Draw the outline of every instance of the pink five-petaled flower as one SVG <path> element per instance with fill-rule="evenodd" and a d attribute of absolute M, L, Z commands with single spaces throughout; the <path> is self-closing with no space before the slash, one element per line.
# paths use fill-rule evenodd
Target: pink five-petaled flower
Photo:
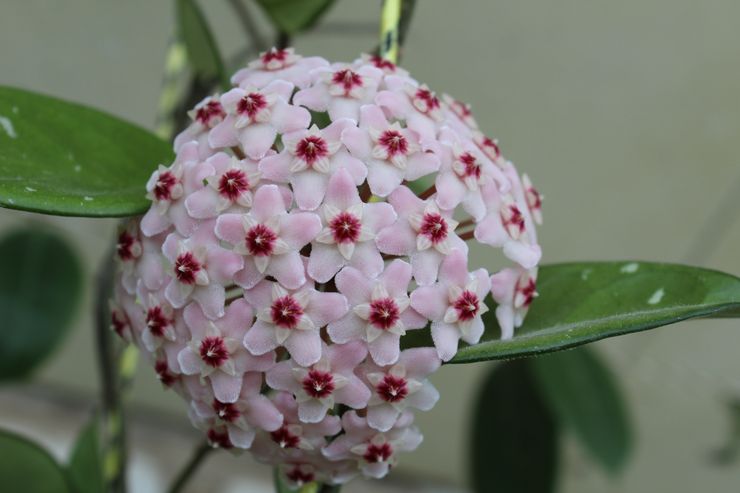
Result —
<path fill-rule="evenodd" d="M 383 478 L 395 464 L 397 452 L 415 450 L 422 441 L 422 436 L 416 427 L 412 426 L 413 420 L 413 414 L 409 412 L 402 413 L 391 429 L 386 432 L 380 432 L 368 425 L 368 420 L 357 415 L 355 411 L 344 413 L 342 420 L 342 426 L 344 433 L 321 451 L 329 460 L 338 460 L 355 459 L 365 476 L 375 478 Z"/>
<path fill-rule="evenodd" d="M 212 96 L 208 96 L 198 103 L 193 110 L 189 111 L 188 115 L 192 121 L 190 125 L 176 136 L 174 140 L 174 149 L 177 153 L 183 145 L 191 141 L 197 141 L 198 145 L 198 152 L 201 159 L 205 159 L 211 155 L 214 150 L 211 147 L 208 142 L 208 137 L 209 131 L 221 122 L 226 117 L 226 113 L 219 100 L 218 94 Z"/>
<path fill-rule="evenodd" d="M 530 212 L 534 220 L 538 225 L 542 224 L 542 203 L 543 197 L 533 185 L 528 175 L 524 174 L 522 177 L 522 183 L 527 204 L 529 207 Z"/>
<path fill-rule="evenodd" d="M 241 343 L 247 328 L 253 319 L 253 309 L 243 300 L 237 299 L 226 308 L 224 317 L 214 322 L 206 318 L 198 305 L 192 303 L 185 308 L 184 319 L 191 332 L 191 339 L 187 346 L 180 352 L 177 358 L 182 372 L 187 375 L 198 375 L 203 379 L 208 377 L 215 396 L 221 402 L 234 403 L 240 395 L 243 374 L 247 371 L 267 371 L 274 365 L 275 354 L 269 351 L 258 357 L 248 353 Z"/>
<path fill-rule="evenodd" d="M 433 198 L 425 200 L 418 198 L 411 190 L 404 186 L 399 186 L 387 199 L 398 215 L 398 220 L 392 225 L 381 230 L 377 236 L 376 243 L 381 252 L 392 255 L 407 255 L 410 259 L 414 278 L 419 285 L 428 285 L 436 282 L 439 265 L 448 253 L 455 248 L 467 253 L 468 249 L 467 244 L 454 232 L 459 223 L 453 219 L 450 211 L 440 211 Z"/>
<path fill-rule="evenodd" d="M 326 442 L 325 437 L 335 435 L 341 431 L 341 423 L 339 417 L 327 414 L 319 423 L 305 423 L 300 420 L 298 414 L 298 404 L 290 392 L 278 392 L 270 398 L 283 416 L 282 426 L 273 432 L 258 434 L 252 447 L 252 451 L 257 459 L 263 462 L 276 464 L 290 460 L 300 460 L 304 458 L 306 451 L 317 451 L 325 446 Z"/>
<path fill-rule="evenodd" d="M 346 128 L 342 134 L 342 141 L 352 154 L 367 164 L 368 172 L 368 184 L 372 193 L 381 197 L 385 197 L 398 187 L 403 180 L 412 181 L 436 171 L 440 165 L 439 157 L 431 152 L 423 152 L 419 142 L 418 134 L 401 126 L 397 123 L 390 124 L 380 108 L 375 105 L 363 105 L 360 110 L 360 128 L 354 126 Z"/>
<path fill-rule="evenodd" d="M 203 387 L 196 392 L 191 402 L 191 406 L 197 426 L 202 428 L 204 423 L 209 428 L 214 424 L 219 424 L 225 426 L 228 433 L 228 438 L 232 445 L 238 448 L 247 449 L 251 446 L 257 431 L 261 430 L 272 432 L 280 428 L 283 421 L 283 416 L 269 399 L 260 393 L 262 384 L 262 374 L 258 372 L 247 372 L 238 378 L 243 379 L 238 397 L 234 402 L 224 402 L 218 399 L 208 387 Z"/>
<path fill-rule="evenodd" d="M 496 273 L 491 276 L 491 293 L 493 298 L 498 304 L 495 314 L 502 331 L 502 339 L 510 339 L 513 335 L 514 328 L 520 327 L 532 301 L 537 295 L 536 286 L 537 268 L 527 270 L 520 268 L 506 268 Z"/>
<path fill-rule="evenodd" d="M 288 104 L 293 90 L 293 85 L 287 81 L 276 80 L 260 90 L 254 87 L 234 88 L 221 96 L 221 102 L 228 116 L 209 133 L 209 144 L 215 148 L 240 145 L 246 155 L 253 159 L 261 159 L 272 147 L 277 135 L 307 128 L 311 120 L 310 113 L 304 108 Z"/>
<path fill-rule="evenodd" d="M 287 213 L 284 198 L 276 185 L 263 185 L 255 193 L 251 210 L 245 214 L 223 214 L 217 218 L 215 232 L 218 237 L 231 245 L 235 253 L 244 256 L 244 268 L 233 277 L 235 283 L 247 289 L 251 288 L 266 276 L 272 276 L 289 289 L 297 288 L 305 283 L 305 269 L 299 253 L 300 249 L 314 239 L 321 229 L 321 220 L 316 214 L 309 212 L 297 212 Z"/>
<path fill-rule="evenodd" d="M 362 340 L 366 342 L 372 359 L 379 365 L 390 365 L 398 360 L 400 349 L 400 338 L 409 329 L 417 329 L 426 326 L 426 320 L 409 307 L 408 286 L 411 279 L 411 266 L 404 261 L 395 260 L 386 267 L 385 271 L 376 278 L 369 277 L 353 267 L 345 267 L 335 278 L 337 288 L 349 301 L 352 310 L 341 319 L 329 324 L 328 332 L 333 342 L 342 344 L 353 340 Z"/>
<path fill-rule="evenodd" d="M 318 292 L 307 284 L 295 291 L 288 291 L 279 284 L 271 281 L 264 280 L 251 289 L 245 291 L 244 297 L 257 311 L 257 320 L 244 337 L 244 345 L 252 354 L 259 355 L 271 351 L 280 346 L 284 346 L 295 362 L 306 368 L 318 362 L 322 354 L 322 347 L 320 329 L 329 323 L 343 316 L 348 310 L 346 298 L 338 293 Z"/>
<path fill-rule="evenodd" d="M 335 64 L 328 68 L 318 68 L 313 73 L 315 83 L 310 87 L 297 92 L 293 100 L 294 104 L 301 105 L 317 112 L 327 112 L 332 120 L 347 118 L 358 121 L 360 117 L 360 106 L 372 102 L 375 96 L 379 82 L 383 76 L 383 71 L 370 65 L 365 65 L 359 68 L 354 67 L 343 64 Z"/>
<path fill-rule="evenodd" d="M 373 393 L 368 403 L 367 414 L 367 421 L 369 426 L 383 432 L 390 430 L 402 412 L 408 408 L 415 408 L 424 411 L 428 411 L 435 405 L 439 398 L 439 393 L 426 378 L 440 367 L 440 360 L 433 348 L 415 348 L 402 351 L 397 363 L 389 367 L 382 368 L 370 362 L 365 363 L 361 371 L 367 381 L 373 389 Z"/>
<path fill-rule="evenodd" d="M 242 257 L 220 247 L 217 239 L 213 234 L 213 220 L 201 224 L 190 238 L 184 239 L 174 232 L 168 235 L 162 247 L 162 251 L 169 264 L 167 270 L 171 278 L 165 289 L 165 297 L 174 308 L 182 308 L 191 299 L 197 301 L 208 318 L 215 319 L 223 316 L 225 299 L 225 286 L 231 283 L 234 274 L 244 268 Z"/>
<path fill-rule="evenodd" d="M 162 344 L 166 340 L 171 342 L 176 340 L 174 309 L 168 302 L 159 300 L 154 294 L 149 293 L 145 303 L 145 312 L 146 327 L 141 334 L 141 340 L 146 349 L 151 352 L 156 351 Z"/>
<path fill-rule="evenodd" d="M 169 167 L 160 165 L 150 178 L 146 186 L 147 198 L 152 201 L 153 205 L 141 220 L 141 231 L 147 236 L 153 236 L 163 232 L 174 225 L 180 235 L 186 236 L 190 235 L 197 225 L 196 221 L 188 215 L 182 198 L 203 187 L 203 179 L 213 173 L 213 169 L 209 164 L 200 161 L 197 148 L 198 144 L 194 141 L 185 144 L 179 149 L 174 163 Z"/>
<path fill-rule="evenodd" d="M 253 198 L 253 192 L 256 188 L 260 179 L 257 163 L 249 159 L 238 160 L 224 153 L 218 153 L 210 157 L 207 161 L 214 170 L 214 174 L 205 178 L 208 186 L 202 188 L 189 195 L 185 201 L 185 206 L 190 216 L 199 219 L 214 218 L 222 212 L 234 206 L 241 207 L 251 207 Z"/>
<path fill-rule="evenodd" d="M 351 176 L 347 170 L 341 168 L 330 179 L 322 211 L 325 225 L 313 243 L 308 265 L 308 274 L 315 280 L 322 283 L 329 281 L 343 266 L 350 265 L 373 277 L 379 275 L 385 265 L 374 240 L 377 232 L 395 221 L 396 215 L 391 205 L 386 203 L 363 203 Z"/>
<path fill-rule="evenodd" d="M 453 250 L 441 264 L 438 283 L 432 286 L 423 286 L 416 289 L 411 295 L 411 305 L 418 312 L 432 321 L 431 334 L 439 356 L 443 361 L 448 361 L 456 354 L 460 338 L 470 344 L 476 344 L 480 339 L 484 331 L 484 325 L 481 317 L 488 309 L 483 301 L 490 290 L 490 281 L 488 273 L 485 269 L 479 269 L 470 274 L 467 269 L 467 255 L 459 250 Z"/>
<path fill-rule="evenodd" d="M 315 124 L 309 129 L 288 133 L 283 136 L 284 149 L 278 154 L 264 158 L 260 163 L 260 169 L 265 179 L 280 183 L 290 183 L 294 193 L 296 202 L 302 210 L 315 210 L 324 198 L 330 176 L 341 168 L 347 168 L 356 185 L 360 185 L 366 177 L 367 169 L 361 161 L 349 155 L 347 151 L 341 148 L 340 135 L 345 128 L 354 124 L 350 119 L 341 119 L 320 130 Z"/>
<path fill-rule="evenodd" d="M 541 248 L 536 242 L 534 227 L 523 192 L 519 190 L 518 199 L 514 194 L 519 183 L 518 180 L 510 193 L 502 194 L 495 186 L 487 185 L 482 188 L 482 194 L 488 211 L 483 219 L 476 225 L 474 233 L 476 240 L 489 245 L 503 247 L 503 254 L 526 269 L 534 268 L 538 263 L 542 255 Z"/>
<path fill-rule="evenodd" d="M 370 396 L 370 391 L 354 373 L 354 369 L 366 358 L 367 350 L 361 342 L 354 341 L 343 345 L 323 345 L 322 358 L 315 364 L 307 368 L 301 367 L 290 361 L 283 361 L 279 363 L 267 373 L 267 384 L 274 389 L 292 392 L 298 403 L 299 417 L 303 422 L 314 423 L 323 420 L 328 410 L 333 408 L 335 403 L 343 404 L 355 409 L 364 408 Z"/>
<path fill-rule="evenodd" d="M 293 47 L 281 49 L 273 48 L 265 52 L 261 53 L 259 58 L 249 63 L 247 67 L 236 72 L 231 79 L 232 84 L 242 87 L 248 86 L 263 87 L 276 80 L 282 80 L 290 82 L 298 88 L 306 87 L 311 81 L 310 71 L 316 68 L 330 65 L 326 60 L 320 57 L 303 57 L 294 53 Z"/>
<path fill-rule="evenodd" d="M 437 131 L 440 121 L 444 116 L 441 103 L 434 92 L 425 85 L 420 85 L 409 77 L 393 75 L 389 75 L 384 78 L 387 90 L 379 91 L 375 99 L 375 103 L 383 108 L 392 119 L 405 121 L 408 128 L 414 131 L 419 135 L 422 147 L 431 146 L 437 141 Z"/>

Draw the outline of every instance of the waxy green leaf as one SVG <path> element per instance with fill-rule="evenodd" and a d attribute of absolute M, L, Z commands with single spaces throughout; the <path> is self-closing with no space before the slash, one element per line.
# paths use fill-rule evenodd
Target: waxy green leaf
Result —
<path fill-rule="evenodd" d="M 333 4 L 335 0 L 257 0 L 257 2 L 264 10 L 272 22 L 278 30 L 290 35 L 308 29 L 318 22 L 318 21 Z"/>
<path fill-rule="evenodd" d="M 585 347 L 580 347 L 572 350 L 543 355 L 527 360 L 531 367 L 537 384 L 544 399 L 560 423 L 571 430 L 590 454 L 611 473 L 618 473 L 626 463 L 632 444 L 632 434 L 629 420 L 622 395 L 611 372 L 595 351 Z"/>
<path fill-rule="evenodd" d="M 70 493 L 74 491 L 65 472 L 51 455 L 37 444 L 15 433 L 0 430 L 0 490 L 10 492 L 61 493 Z"/>
<path fill-rule="evenodd" d="M 72 452 L 67 470 L 70 479 L 78 493 L 104 493 L 104 486 L 99 434 L 99 425 L 97 416 L 93 416 L 89 422 L 85 425 L 78 436 Z"/>
<path fill-rule="evenodd" d="M 472 490 L 477 493 L 549 493 L 555 490 L 557 469 L 558 429 L 557 423 L 540 394 L 527 361 L 518 359 L 493 366 L 480 388 L 474 408 L 474 415 L 470 432 L 471 445 L 469 461 L 471 468 L 470 474 Z"/>
<path fill-rule="evenodd" d="M 97 217 L 115 217 L 136 215 L 145 212 L 150 203 L 145 197 L 146 182 L 159 163 L 169 164 L 173 159 L 171 146 L 148 131 L 91 108 L 23 90 L 0 86 L 0 207 L 57 215 Z"/>
<path fill-rule="evenodd" d="M 3 319 L 0 329 L 0 381 L 26 376 L 55 349 L 66 333 L 78 307 L 82 291 L 82 270 L 75 252 L 57 235 L 39 229 L 16 231 L 0 240 L 0 313 Z"/>
<path fill-rule="evenodd" d="M 229 77 L 225 70 L 223 60 L 214 37 L 201 10 L 194 0 L 176 0 L 176 15 L 178 24 L 179 34 L 185 45 L 190 63 L 196 77 L 204 80 L 217 79 L 226 90 L 230 87 Z"/>
<path fill-rule="evenodd" d="M 740 278 L 726 273 L 683 265 L 643 262 L 585 262 L 547 265 L 540 268 L 537 286 L 539 297 L 535 299 L 522 327 L 516 329 L 514 337 L 509 340 L 497 340 L 500 336 L 493 308 L 495 304 L 489 297 L 486 302 L 491 309 L 484 317 L 486 331 L 481 342 L 472 346 L 462 347 L 450 363 L 463 363 L 511 358 L 560 350 L 615 336 L 646 330 L 694 318 L 740 316 Z"/>

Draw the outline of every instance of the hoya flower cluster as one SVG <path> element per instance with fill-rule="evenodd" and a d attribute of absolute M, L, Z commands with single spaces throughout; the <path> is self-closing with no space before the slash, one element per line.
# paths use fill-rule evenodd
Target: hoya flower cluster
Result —
<path fill-rule="evenodd" d="M 485 298 L 491 293 L 503 338 L 511 337 L 535 295 L 536 267 L 541 255 L 534 227 L 541 219 L 539 194 L 500 153 L 497 143 L 479 131 L 467 105 L 433 92 L 388 61 L 368 56 L 349 64 L 296 55 L 292 50 L 271 50 L 232 77 L 233 90 L 203 100 L 192 112 L 193 123 L 175 139 L 176 160 L 169 166 L 160 166 L 146 185 L 152 208 L 120 234 L 117 253 L 122 267 L 112 312 L 114 330 L 148 354 L 160 380 L 188 401 L 192 421 L 216 447 L 251 451 L 258 460 L 279 466 L 292 485 L 315 480 L 340 484 L 359 474 L 380 479 L 396 463 L 398 453 L 415 449 L 423 438 L 413 423 L 415 410 L 431 410 L 440 396 L 427 377 L 455 355 L 460 343 L 477 344 L 484 331 Z M 486 269 L 468 270 L 468 239 L 502 249 L 513 265 L 492 275 Z M 411 331 L 430 331 L 435 346 L 402 350 L 404 337 Z"/>

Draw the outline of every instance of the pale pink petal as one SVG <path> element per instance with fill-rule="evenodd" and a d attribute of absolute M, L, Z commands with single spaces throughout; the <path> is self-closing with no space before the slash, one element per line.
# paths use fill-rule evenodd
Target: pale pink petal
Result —
<path fill-rule="evenodd" d="M 468 192 L 462 202 L 463 209 L 471 215 L 476 221 L 480 221 L 484 217 L 486 212 L 486 208 L 482 198 L 479 192 L 473 193 Z"/>
<path fill-rule="evenodd" d="M 234 282 L 239 286 L 246 289 L 250 289 L 262 280 L 264 279 L 265 275 L 258 270 L 252 258 L 247 256 L 244 260 L 244 268 L 234 275 Z"/>
<path fill-rule="evenodd" d="M 417 312 L 410 307 L 401 313 L 400 318 L 407 330 L 414 329 L 418 329 L 426 327 L 428 323 L 428 319 Z"/>
<path fill-rule="evenodd" d="M 300 366 L 309 366 L 315 364 L 321 357 L 321 339 L 318 331 L 314 330 L 294 330 L 283 344 L 291 356 Z"/>
<path fill-rule="evenodd" d="M 338 293 L 323 292 L 313 291 L 307 309 L 307 313 L 317 327 L 322 327 L 329 323 L 339 319 L 347 313 L 349 308 L 346 297 Z"/>
<path fill-rule="evenodd" d="M 335 398 L 338 403 L 341 403 L 355 409 L 360 409 L 365 407 L 371 396 L 371 392 L 364 383 L 352 375 L 346 385 L 340 388 L 335 391 Z"/>
<path fill-rule="evenodd" d="M 255 431 L 252 429 L 245 430 L 235 426 L 228 426 L 228 432 L 229 440 L 235 448 L 248 449 L 252 446 L 252 444 L 256 435 Z"/>
<path fill-rule="evenodd" d="M 500 305 L 496 308 L 495 312 L 498 323 L 501 329 L 501 339 L 505 340 L 513 338 L 514 326 L 514 313 L 513 308 L 509 305 Z"/>
<path fill-rule="evenodd" d="M 316 399 L 311 399 L 307 401 L 299 403 L 299 418 L 302 422 L 309 423 L 318 423 L 325 417 L 328 408 L 327 405 Z"/>
<path fill-rule="evenodd" d="M 245 351 L 239 351 L 234 358 L 236 367 L 238 371 L 259 372 L 263 372 L 271 369 L 274 365 L 276 356 L 274 352 L 268 352 L 262 355 L 255 356 Z"/>
<path fill-rule="evenodd" d="M 183 311 L 183 318 L 187 326 L 191 333 L 193 339 L 199 340 L 204 338 L 210 321 L 205 316 L 197 303 L 189 303 Z"/>
<path fill-rule="evenodd" d="M 329 115 L 332 120 L 336 120 L 344 118 L 352 120 L 356 122 L 359 120 L 360 116 L 359 108 L 361 103 L 359 101 L 352 98 L 347 98 L 339 97 L 337 98 L 333 98 L 329 101 L 328 110 Z"/>
<path fill-rule="evenodd" d="M 442 261 L 444 256 L 435 249 L 430 248 L 425 250 L 413 253 L 411 256 L 411 262 L 414 278 L 419 285 L 432 285 L 437 279 L 439 266 Z"/>
<path fill-rule="evenodd" d="M 291 180 L 296 202 L 301 209 L 306 210 L 315 210 L 324 198 L 328 182 L 328 176 L 321 173 L 309 170 L 294 174 Z"/>
<path fill-rule="evenodd" d="M 405 255 L 412 251 L 416 248 L 416 234 L 405 220 L 399 220 L 394 224 L 383 229 L 379 232 L 376 238 L 376 244 L 381 252 L 393 255 Z"/>
<path fill-rule="evenodd" d="M 413 181 L 438 170 L 440 166 L 440 162 L 439 158 L 436 154 L 429 152 L 418 152 L 409 157 L 407 164 L 406 176 L 406 180 Z"/>
<path fill-rule="evenodd" d="M 439 369 L 441 362 L 434 348 L 426 347 L 421 348 L 414 348 L 403 351 L 400 357 L 399 362 L 405 366 L 408 378 L 422 379 L 435 372 Z"/>
<path fill-rule="evenodd" d="M 254 317 L 253 309 L 244 299 L 240 298 L 231 302 L 225 311 L 225 315 L 218 323 L 219 328 L 221 329 L 225 336 L 232 337 L 242 333 L 251 326 L 252 321 Z M 187 307 L 186 312 L 187 315 Z"/>
<path fill-rule="evenodd" d="M 281 153 L 263 158 L 259 163 L 259 169 L 264 179 L 274 181 L 280 183 L 288 183 L 292 174 L 291 169 L 293 157 L 286 151 L 281 152 Z"/>
<path fill-rule="evenodd" d="M 450 252 L 441 263 L 439 274 L 440 281 L 454 285 L 464 287 L 468 280 L 467 262 L 468 263 L 467 255 L 462 251 L 455 249 Z"/>
<path fill-rule="evenodd" d="M 350 173 L 345 168 L 340 168 L 337 172 L 333 174 L 328 183 L 326 194 L 326 203 L 330 204 L 342 211 L 347 209 L 351 206 L 360 202 L 358 190 Z M 369 209 L 365 206 L 365 212 Z"/>
<path fill-rule="evenodd" d="M 423 386 L 416 392 L 408 396 L 406 400 L 407 405 L 418 409 L 422 411 L 427 411 L 433 408 L 439 399 L 440 395 L 436 388 L 426 381 Z"/>
<path fill-rule="evenodd" d="M 477 317 L 471 321 L 471 326 L 468 330 L 468 334 L 461 337 L 467 344 L 477 344 L 480 340 L 483 334 L 485 329 L 484 324 L 481 317 Z"/>
<path fill-rule="evenodd" d="M 266 273 L 275 277 L 279 283 L 289 289 L 296 289 L 303 285 L 306 281 L 303 262 L 300 255 L 297 251 L 290 251 L 282 255 L 273 256 L 268 266 Z"/>
<path fill-rule="evenodd" d="M 458 179 L 452 171 L 443 171 L 438 174 L 435 183 L 437 192 L 436 197 L 436 201 L 439 207 L 445 210 L 449 210 L 453 209 L 462 201 L 465 196 L 467 189 L 463 183 Z"/>
<path fill-rule="evenodd" d="M 272 294 L 273 282 L 265 281 L 257 284 L 244 292 L 244 297 L 248 303 L 250 303 L 257 310 L 271 306 L 272 300 Z"/>
<path fill-rule="evenodd" d="M 252 123 L 240 131 L 239 140 L 245 153 L 249 158 L 256 159 L 260 159 L 264 157 L 273 144 L 278 133 L 273 126 L 268 123 Z"/>
<path fill-rule="evenodd" d="M 338 289 L 346 297 L 351 305 L 356 305 L 367 302 L 370 299 L 374 283 L 370 280 L 358 270 L 352 267 L 346 267 L 337 274 L 335 281 Z"/>
<path fill-rule="evenodd" d="M 178 355 L 177 359 L 180 368 L 183 373 L 187 375 L 192 375 L 199 374 L 201 370 L 201 365 L 202 361 L 199 356 L 189 347 L 185 347 Z"/>
<path fill-rule="evenodd" d="M 209 249 L 207 258 L 208 273 L 214 282 L 225 284 L 230 284 L 236 272 L 240 271 L 244 266 L 244 259 L 242 256 L 217 246 L 214 246 Z"/>
<path fill-rule="evenodd" d="M 142 219 L 141 224 L 141 231 L 147 236 L 153 236 L 163 232 L 171 226 L 171 220 L 164 214 L 160 214 L 156 208 L 152 207 L 147 212 Z"/>
<path fill-rule="evenodd" d="M 208 138 L 208 142 L 212 148 L 221 148 L 236 146 L 239 142 L 235 126 L 235 118 L 231 114 L 209 131 Z"/>
<path fill-rule="evenodd" d="M 271 122 L 280 134 L 308 128 L 311 121 L 311 115 L 305 108 L 301 108 L 296 106 L 290 105 L 282 101 L 278 101 L 272 108 L 272 115 Z"/>
<path fill-rule="evenodd" d="M 377 195 L 384 198 L 400 185 L 404 177 L 404 172 L 395 166 L 379 161 L 373 161 L 368 168 L 368 184 L 373 194 Z"/>
<path fill-rule="evenodd" d="M 319 112 L 323 112 L 327 110 L 330 99 L 330 96 L 325 85 L 321 84 L 317 84 L 309 88 L 299 90 L 293 97 L 293 104 L 307 107 L 311 110 Z"/>
<path fill-rule="evenodd" d="M 281 221 L 280 232 L 280 238 L 287 242 L 290 247 L 294 249 L 299 250 L 314 239 L 321 230 L 321 220 L 316 214 L 307 212 L 294 212 L 283 217 Z"/>
<path fill-rule="evenodd" d="M 366 159 L 371 156 L 373 145 L 372 141 L 367 131 L 356 127 L 349 127 L 344 130 L 341 136 L 342 141 L 352 155 L 360 159 Z"/>
<path fill-rule="evenodd" d="M 361 320 L 353 314 L 349 314 L 343 318 L 329 324 L 327 330 L 330 337 L 333 342 L 341 344 L 356 340 L 360 340 L 364 337 L 365 333 L 366 322 Z"/>
<path fill-rule="evenodd" d="M 383 271 L 384 263 L 383 259 L 375 243 L 371 241 L 361 243 L 357 244 L 350 260 L 349 265 L 358 269 L 371 278 L 376 277 Z"/>
<path fill-rule="evenodd" d="M 376 232 L 392 224 L 396 221 L 397 216 L 393 206 L 387 203 L 369 203 L 364 206 L 363 213 L 363 225 L 367 227 L 372 231 Z"/>
<path fill-rule="evenodd" d="M 396 259 L 387 266 L 381 277 L 387 290 L 391 296 L 397 296 L 407 294 L 408 285 L 411 279 L 411 266 L 407 263 L 399 259 Z"/>
<path fill-rule="evenodd" d="M 242 215 L 238 214 L 222 214 L 216 219 L 215 235 L 222 240 L 233 245 L 239 244 L 240 242 L 244 241 L 245 236 L 245 232 L 242 220 Z"/>
<path fill-rule="evenodd" d="M 251 214 L 258 222 L 265 222 L 277 215 L 285 213 L 286 207 L 283 197 L 279 189 L 276 185 L 265 185 L 258 188 L 254 196 Z"/>
<path fill-rule="evenodd" d="M 188 214 L 194 218 L 201 219 L 215 217 L 219 211 L 218 207 L 220 202 L 220 198 L 218 193 L 208 187 L 207 187 L 190 194 L 185 201 L 185 206 Z"/>
<path fill-rule="evenodd" d="M 526 269 L 532 268 L 536 266 L 541 258 L 542 253 L 539 245 L 532 245 L 517 241 L 509 241 L 504 244 L 503 252 L 506 256 Z"/>
<path fill-rule="evenodd" d="M 340 254 L 335 245 L 329 245 L 313 243 L 308 265 L 308 273 L 311 278 L 322 283 L 328 282 L 344 266 L 345 262 L 344 257 Z"/>
<path fill-rule="evenodd" d="M 274 366 L 271 370 L 266 373 L 266 379 L 267 385 L 276 390 L 288 391 L 295 394 L 301 387 L 299 383 L 295 378 L 293 372 L 293 367 L 290 361 L 282 361 Z"/>
<path fill-rule="evenodd" d="M 242 385 L 242 375 L 232 376 L 220 371 L 214 371 L 209 378 L 210 378 L 215 397 L 221 402 L 226 403 L 233 403 L 238 400 Z"/>
<path fill-rule="evenodd" d="M 223 285 L 213 283 L 206 286 L 200 286 L 193 291 L 192 297 L 198 302 L 202 309 L 204 314 L 209 318 L 213 320 L 217 319 L 223 316 L 224 312 L 225 296 L 225 290 Z"/>
<path fill-rule="evenodd" d="M 362 342 L 356 341 L 343 344 L 337 344 L 325 347 L 325 353 L 330 361 L 332 369 L 337 372 L 344 372 L 351 371 L 364 360 L 367 355 L 367 348 Z"/>
<path fill-rule="evenodd" d="M 459 331 L 455 326 L 441 322 L 436 322 L 432 324 L 431 331 L 433 340 L 439 356 L 442 361 L 448 361 L 456 354 L 460 335 Z"/>
<path fill-rule="evenodd" d="M 273 350 L 277 347 L 277 342 L 275 336 L 273 327 L 258 319 L 251 328 L 246 333 L 243 341 L 244 345 L 249 352 L 255 355 L 261 355 Z"/>
<path fill-rule="evenodd" d="M 401 411 L 396 410 L 391 404 L 383 403 L 378 405 L 369 407 L 367 411 L 367 421 L 369 426 L 382 432 L 385 432 L 391 429 L 395 423 Z"/>
<path fill-rule="evenodd" d="M 247 421 L 251 424 L 268 432 L 277 430 L 282 426 L 283 416 L 269 399 L 262 395 L 257 395 L 250 398 L 246 416 Z"/>
<path fill-rule="evenodd" d="M 373 361 L 380 366 L 384 366 L 393 364 L 398 360 L 400 352 L 399 343 L 400 335 L 389 332 L 384 332 L 373 341 L 368 344 L 368 348 Z"/>
<path fill-rule="evenodd" d="M 438 321 L 443 319 L 446 310 L 449 304 L 447 289 L 441 285 L 435 285 L 433 286 L 422 286 L 413 291 L 410 296 L 412 308 L 428 319 L 434 321 Z"/>

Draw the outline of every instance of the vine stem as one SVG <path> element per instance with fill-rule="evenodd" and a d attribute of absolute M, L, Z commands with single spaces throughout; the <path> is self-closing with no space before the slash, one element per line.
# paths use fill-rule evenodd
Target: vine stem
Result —
<path fill-rule="evenodd" d="M 168 490 L 168 493 L 180 493 L 184 487 L 194 474 L 207 456 L 215 449 L 206 442 L 204 442 L 197 446 L 189 460 L 178 474 Z"/>

